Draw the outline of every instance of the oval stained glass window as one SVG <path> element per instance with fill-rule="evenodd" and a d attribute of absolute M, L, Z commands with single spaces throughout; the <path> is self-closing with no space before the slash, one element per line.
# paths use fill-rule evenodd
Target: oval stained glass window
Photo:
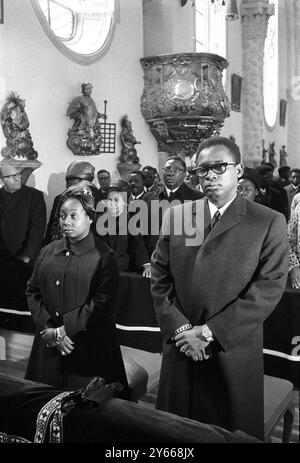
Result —
<path fill-rule="evenodd" d="M 118 0 L 31 0 L 35 11 L 44 30 L 58 49 L 72 60 L 80 64 L 88 64 L 97 60 L 108 48 L 111 42 L 116 22 L 116 4 Z"/>

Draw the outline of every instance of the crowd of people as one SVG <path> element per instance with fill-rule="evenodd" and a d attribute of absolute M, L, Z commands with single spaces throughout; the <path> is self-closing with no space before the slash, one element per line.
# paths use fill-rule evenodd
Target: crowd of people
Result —
<path fill-rule="evenodd" d="M 162 179 L 154 166 L 146 166 L 131 171 L 126 180 L 112 180 L 110 172 L 104 169 L 97 171 L 89 161 L 76 160 L 67 167 L 65 178 L 67 188 L 54 198 L 49 220 L 46 226 L 46 207 L 42 192 L 22 184 L 22 172 L 8 158 L 0 162 L 0 264 L 23 262 L 32 266 L 33 271 L 26 290 L 28 306 L 37 329 L 25 378 L 70 390 L 86 385 L 93 376 L 102 375 L 107 382 L 119 382 L 123 387 L 120 397 L 131 398 L 114 321 L 114 307 L 118 286 L 118 276 L 121 271 L 137 272 L 150 280 L 154 306 L 163 339 L 163 355 L 157 405 L 160 409 L 232 430 L 239 429 L 263 439 L 263 367 L 262 342 L 263 322 L 275 308 L 285 288 L 288 276 L 292 287 L 300 288 L 300 169 L 282 166 L 275 178 L 273 165 L 265 162 L 254 169 L 243 166 L 238 146 L 232 140 L 222 137 L 211 137 L 198 146 L 195 166 L 189 170 L 181 156 L 168 156 L 162 171 Z"/>

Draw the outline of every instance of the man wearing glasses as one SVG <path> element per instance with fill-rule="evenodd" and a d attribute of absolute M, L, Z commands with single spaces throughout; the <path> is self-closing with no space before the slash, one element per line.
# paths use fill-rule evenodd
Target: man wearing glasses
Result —
<path fill-rule="evenodd" d="M 151 234 L 151 218 L 153 218 L 153 213 L 151 217 L 151 201 L 155 200 L 171 202 L 176 201 L 182 203 L 186 201 L 190 201 L 202 198 L 205 194 L 189 187 L 184 181 L 186 174 L 186 165 L 184 160 L 178 156 L 173 156 L 168 158 L 163 169 L 163 176 L 164 186 L 152 193 L 147 193 L 144 198 L 148 205 L 149 215 L 149 231 L 148 238 L 146 241 L 147 248 L 150 256 L 152 254 L 159 236 L 158 234 Z M 158 222 L 159 224 L 158 228 L 160 229 L 162 221 L 162 208 L 159 212 Z"/>
<path fill-rule="evenodd" d="M 104 169 L 102 169 L 97 172 L 97 177 L 99 185 L 99 188 L 97 197 L 97 201 L 103 200 L 107 198 L 107 191 L 111 183 L 111 179 L 110 172 Z"/>
<path fill-rule="evenodd" d="M 14 162 L 4 159 L 0 165 L 0 179 L 3 186 L 0 190 L 0 262 L 22 262 L 29 265 L 35 261 L 42 246 L 42 242 L 46 223 L 46 206 L 42 192 L 34 188 L 22 185 L 21 178 L 21 172 Z"/>
<path fill-rule="evenodd" d="M 288 244 L 285 220 L 282 214 L 248 200 L 237 193 L 238 181 L 244 172 L 238 146 L 229 139 L 222 137 L 211 137 L 200 144 L 197 153 L 196 172 L 200 179 L 202 189 L 206 198 L 195 201 L 191 218 L 202 231 L 202 242 L 192 246 L 184 230 L 180 237 L 174 232 L 178 216 L 185 217 L 182 213 L 187 204 L 170 208 L 164 217 L 161 234 L 152 258 L 152 292 L 156 313 L 164 340 L 163 357 L 157 404 L 159 409 L 232 430 L 239 429 L 260 439 L 264 438 L 263 373 L 263 322 L 275 308 L 285 288 L 288 268 Z"/>

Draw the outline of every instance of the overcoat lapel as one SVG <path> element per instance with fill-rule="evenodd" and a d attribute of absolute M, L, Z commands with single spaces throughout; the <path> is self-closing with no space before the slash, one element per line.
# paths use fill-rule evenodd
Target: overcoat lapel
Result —
<path fill-rule="evenodd" d="M 246 209 L 246 203 L 242 202 L 238 195 L 236 198 L 222 216 L 219 221 L 211 231 L 206 238 L 203 244 L 205 247 L 209 242 L 217 237 L 235 225 L 240 222 L 240 215 L 245 215 Z"/>

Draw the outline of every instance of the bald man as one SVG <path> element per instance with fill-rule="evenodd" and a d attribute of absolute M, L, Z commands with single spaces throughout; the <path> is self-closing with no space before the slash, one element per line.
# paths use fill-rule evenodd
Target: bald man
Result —
<path fill-rule="evenodd" d="M 34 262 L 42 246 L 42 242 L 46 223 L 46 206 L 42 192 L 34 188 L 22 185 L 20 168 L 12 161 L 4 159 L 0 164 L 0 176 L 2 187 L 0 190 L 0 262 L 23 262 L 27 264 Z"/>

